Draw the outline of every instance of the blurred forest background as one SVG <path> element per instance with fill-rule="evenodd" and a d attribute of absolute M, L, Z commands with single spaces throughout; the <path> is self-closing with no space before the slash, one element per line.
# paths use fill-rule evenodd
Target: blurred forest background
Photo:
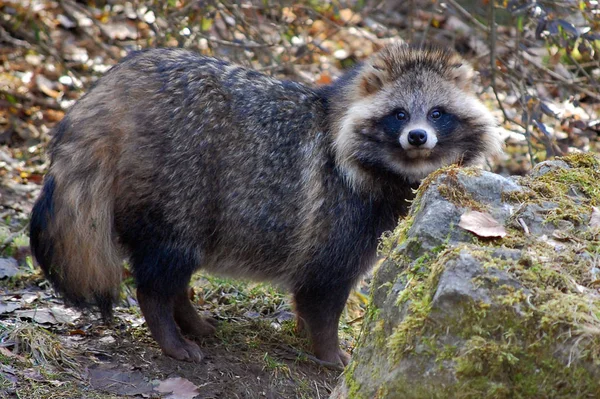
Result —
<path fill-rule="evenodd" d="M 210 384 L 201 397 L 213 397 L 234 392 L 230 397 L 325 397 L 335 383 L 336 372 L 322 370 L 302 354 L 304 342 L 294 341 L 289 304 L 284 295 L 270 287 L 201 277 L 195 292 L 199 308 L 237 326 L 220 332 L 220 339 L 208 344 L 213 367 L 201 375 L 166 361 L 156 364 L 156 353 L 147 354 L 153 365 L 140 353 L 140 346 L 151 345 L 136 308 L 134 296 L 126 288 L 120 329 L 98 328 L 100 322 L 59 307 L 59 303 L 31 262 L 26 231 L 28 216 L 48 165 L 45 152 L 54 125 L 63 117 L 66 111 L 107 70 L 130 51 L 152 47 L 177 46 L 224 58 L 275 76 L 316 85 L 326 84 L 388 42 L 400 39 L 419 45 L 435 45 L 455 49 L 471 62 L 479 73 L 476 84 L 480 97 L 498 118 L 505 143 L 505 156 L 489 163 L 488 168 L 502 174 L 526 174 L 535 163 L 571 152 L 600 150 L 600 1 L 486 0 L 405 0 L 293 1 L 113 0 L 0 0 L 0 252 L 0 393 L 22 397 L 97 397 L 132 396 L 160 392 L 158 387 L 176 373 L 187 383 L 179 397 L 188 397 L 203 384 Z M 366 289 L 353 296 L 342 326 L 348 348 L 352 347 L 359 330 Z M 95 368 L 102 360 L 113 365 L 117 360 L 126 366 L 110 371 L 111 385 L 106 383 L 106 368 Z M 86 346 L 87 361 L 70 356 L 69 348 Z M 257 328 L 272 331 L 264 339 L 253 336 Z M 273 346 L 287 348 L 279 358 L 273 352 Z M 233 352 L 237 349 L 249 352 L 245 358 Z M 116 340 L 121 352 L 112 354 Z"/>

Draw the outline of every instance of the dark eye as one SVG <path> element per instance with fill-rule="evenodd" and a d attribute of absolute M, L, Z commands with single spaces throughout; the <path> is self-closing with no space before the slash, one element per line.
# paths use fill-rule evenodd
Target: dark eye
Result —
<path fill-rule="evenodd" d="M 440 110 L 436 109 L 435 109 L 431 111 L 430 116 L 432 119 L 436 120 L 440 118 L 442 116 L 442 112 Z"/>
<path fill-rule="evenodd" d="M 406 112 L 401 110 L 396 115 L 396 119 L 402 121 L 407 119 L 407 114 Z"/>

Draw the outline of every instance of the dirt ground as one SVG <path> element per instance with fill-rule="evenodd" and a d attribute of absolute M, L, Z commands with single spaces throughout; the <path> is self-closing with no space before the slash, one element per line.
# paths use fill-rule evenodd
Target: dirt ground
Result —
<path fill-rule="evenodd" d="M 308 340 L 295 335 L 293 317 L 286 302 L 279 304 L 284 308 L 264 315 L 251 301 L 262 298 L 272 303 L 274 288 L 262 286 L 249 287 L 242 282 L 240 291 L 254 291 L 252 296 L 242 296 L 242 301 L 231 308 L 233 302 L 224 304 L 225 311 L 216 316 L 220 322 L 216 336 L 199 343 L 205 356 L 199 364 L 177 361 L 163 355 L 148 333 L 137 307 L 117 308 L 114 326 L 106 327 L 95 314 L 85 314 L 63 307 L 58 300 L 45 289 L 40 289 L 44 284 L 39 275 L 35 274 L 21 280 L 18 287 L 1 288 L 3 318 L 0 322 L 1 345 L 0 350 L 0 398 L 123 398 L 127 397 L 208 398 L 326 398 L 335 385 L 340 371 L 327 368 L 313 361 L 308 350 Z M 8 304 L 20 305 L 19 309 L 5 311 Z M 205 303 L 199 310 L 213 307 L 214 303 Z M 249 310 L 242 313 L 245 304 L 249 304 Z M 134 299 L 128 296 L 127 300 L 133 304 Z M 242 302 L 251 297 L 250 302 Z"/>

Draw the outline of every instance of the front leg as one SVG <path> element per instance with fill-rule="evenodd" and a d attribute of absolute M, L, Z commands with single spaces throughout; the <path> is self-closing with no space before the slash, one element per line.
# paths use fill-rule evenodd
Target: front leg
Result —
<path fill-rule="evenodd" d="M 310 336 L 315 355 L 321 360 L 343 366 L 347 365 L 351 356 L 339 347 L 338 330 L 339 320 L 353 284 L 351 281 L 343 282 L 338 281 L 334 284 L 323 284 L 306 282 L 293 292 L 298 321 L 300 330 L 306 330 Z"/>

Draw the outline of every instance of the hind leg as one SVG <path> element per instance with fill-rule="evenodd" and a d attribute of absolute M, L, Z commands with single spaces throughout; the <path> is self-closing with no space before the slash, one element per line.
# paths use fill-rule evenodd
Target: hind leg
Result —
<path fill-rule="evenodd" d="M 153 295 L 145 292 L 141 289 L 137 289 L 137 296 L 139 304 L 151 334 L 165 354 L 179 360 L 199 362 L 202 358 L 202 353 L 198 345 L 182 336 L 175 321 L 174 314 L 175 297 L 167 298 Z"/>
<path fill-rule="evenodd" d="M 174 311 L 174 317 L 177 324 L 183 333 L 188 336 L 194 338 L 201 338 L 215 334 L 217 321 L 211 318 L 203 318 L 197 313 L 190 300 L 189 291 L 187 288 L 175 296 Z"/>
<path fill-rule="evenodd" d="M 134 248 L 130 257 L 137 286 L 138 301 L 148 327 L 153 337 L 165 354 L 179 360 L 200 362 L 202 354 L 198 345 L 189 340 L 184 338 L 176 321 L 176 314 L 175 307 L 185 301 L 181 299 L 183 294 L 187 292 L 187 287 L 192 274 L 199 262 L 193 250 L 180 249 L 180 246 L 176 246 L 164 241 L 136 240 Z M 192 305 L 186 297 L 188 306 L 194 312 Z"/>

